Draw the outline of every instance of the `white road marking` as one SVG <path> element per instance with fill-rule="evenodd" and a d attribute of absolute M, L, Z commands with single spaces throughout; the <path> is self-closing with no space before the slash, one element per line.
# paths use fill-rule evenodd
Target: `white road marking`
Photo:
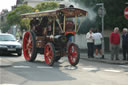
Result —
<path fill-rule="evenodd" d="M 128 68 L 128 65 L 118 65 L 122 67 Z"/>
<path fill-rule="evenodd" d="M 30 68 L 30 66 L 12 66 L 15 68 Z"/>
<path fill-rule="evenodd" d="M 85 70 L 97 70 L 97 68 L 82 68 Z"/>
<path fill-rule="evenodd" d="M 117 73 L 122 71 L 116 70 L 110 70 L 108 69 L 103 71 L 110 72 L 117 72 Z"/>
<path fill-rule="evenodd" d="M 52 68 L 54 67 L 46 66 L 37 66 L 37 68 Z"/>
<path fill-rule="evenodd" d="M 77 69 L 77 67 L 69 65 L 70 66 L 67 66 L 63 67 L 68 70 L 73 70 Z"/>

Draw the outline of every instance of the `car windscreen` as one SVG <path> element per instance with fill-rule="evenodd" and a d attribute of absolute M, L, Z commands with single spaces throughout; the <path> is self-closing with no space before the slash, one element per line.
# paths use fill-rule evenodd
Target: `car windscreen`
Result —
<path fill-rule="evenodd" d="M 12 35 L 0 35 L 0 41 L 16 41 L 16 38 Z"/>

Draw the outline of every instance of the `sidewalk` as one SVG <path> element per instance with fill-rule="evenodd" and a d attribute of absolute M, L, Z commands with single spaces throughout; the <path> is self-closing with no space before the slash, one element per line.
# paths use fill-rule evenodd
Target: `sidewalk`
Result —
<path fill-rule="evenodd" d="M 104 58 L 105 59 L 96 58 L 95 56 L 95 52 L 94 54 L 94 58 L 88 58 L 87 53 L 88 52 L 83 52 L 83 51 L 80 53 L 81 57 L 80 55 L 81 59 L 82 59 L 90 61 L 99 62 L 111 64 L 117 64 L 121 65 L 128 64 L 128 61 L 121 60 L 123 59 L 123 57 L 121 53 L 119 55 L 119 60 L 111 60 L 111 54 L 109 52 L 105 53 Z"/>

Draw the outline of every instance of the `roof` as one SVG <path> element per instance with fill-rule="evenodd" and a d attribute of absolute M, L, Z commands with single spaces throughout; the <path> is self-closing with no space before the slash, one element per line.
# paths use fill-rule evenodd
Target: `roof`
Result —
<path fill-rule="evenodd" d="M 0 35 L 11 35 L 13 34 L 5 33 L 0 33 Z"/>
<path fill-rule="evenodd" d="M 37 12 L 22 14 L 23 19 L 24 18 L 31 18 L 36 17 L 49 16 L 56 16 L 60 14 L 61 13 L 62 13 L 67 17 L 73 17 L 78 16 L 79 17 L 83 16 L 87 16 L 88 12 L 84 10 L 77 8 L 63 8 L 61 9 L 51 10 L 39 12 Z"/>

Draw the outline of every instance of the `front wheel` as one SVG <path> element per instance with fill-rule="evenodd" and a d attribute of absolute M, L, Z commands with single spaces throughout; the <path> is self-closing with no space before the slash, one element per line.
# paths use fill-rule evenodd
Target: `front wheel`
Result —
<path fill-rule="evenodd" d="M 68 47 L 68 59 L 69 61 L 72 66 L 76 66 L 79 62 L 80 56 L 80 52 L 79 48 L 76 44 L 72 43 L 70 43 Z"/>
<path fill-rule="evenodd" d="M 44 50 L 44 56 L 46 64 L 49 64 L 47 65 L 52 66 L 54 64 L 55 60 L 55 48 L 53 44 L 51 43 L 47 43 Z"/>
<path fill-rule="evenodd" d="M 28 61 L 33 62 L 35 59 L 37 55 L 36 48 L 36 46 L 35 33 L 31 31 L 30 32 L 26 32 L 24 36 L 23 43 L 23 48 L 24 58 Z"/>

